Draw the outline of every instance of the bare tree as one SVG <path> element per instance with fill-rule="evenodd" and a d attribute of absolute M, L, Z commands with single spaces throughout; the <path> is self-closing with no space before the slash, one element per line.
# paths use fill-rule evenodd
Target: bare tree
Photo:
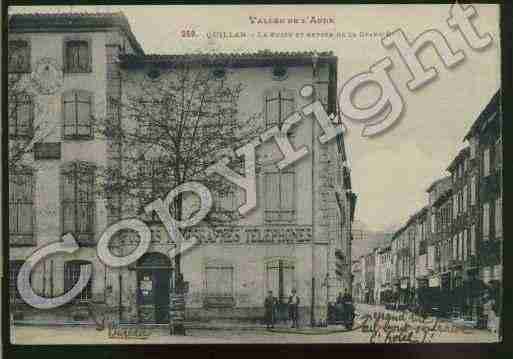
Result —
<path fill-rule="evenodd" d="M 243 85 L 230 79 L 227 67 L 202 65 L 183 62 L 171 67 L 154 67 L 136 74 L 123 75 L 123 96 L 121 100 L 111 100 L 121 113 L 121 122 L 113 121 L 112 117 L 103 125 L 97 126 L 112 143 L 115 151 L 119 151 L 120 166 L 110 165 L 105 168 L 103 182 L 108 193 L 122 193 L 124 198 L 109 206 L 119 206 L 142 215 L 142 207 L 157 198 L 163 198 L 174 187 L 190 181 L 199 181 L 215 192 L 215 197 L 228 195 L 234 189 L 220 176 L 205 176 L 205 169 L 223 154 L 231 154 L 227 150 L 241 145 L 257 131 L 261 122 L 258 114 L 242 114 L 239 110 L 239 100 Z M 171 211 L 176 219 L 184 219 L 182 200 L 178 197 Z M 213 211 L 208 221 L 222 221 L 227 212 Z"/>
<path fill-rule="evenodd" d="M 35 143 L 43 141 L 54 129 L 50 127 L 49 119 L 44 112 L 49 103 L 40 103 L 32 85 L 31 76 L 26 67 L 21 71 L 15 71 L 21 67 L 16 65 L 16 61 L 26 61 L 26 59 L 20 59 L 11 46 L 8 52 L 8 59 L 10 66 L 10 70 L 7 75 L 8 86 L 7 89 L 7 109 L 9 142 L 8 165 L 9 170 L 13 171 L 21 167 L 26 163 L 28 154 L 33 153 Z"/>

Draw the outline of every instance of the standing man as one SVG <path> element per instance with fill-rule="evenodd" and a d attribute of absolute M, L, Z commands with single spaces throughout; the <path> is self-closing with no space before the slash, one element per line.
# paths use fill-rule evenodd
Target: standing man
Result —
<path fill-rule="evenodd" d="M 292 289 L 292 293 L 290 297 L 288 302 L 289 308 L 289 317 L 292 323 L 292 328 L 298 328 L 298 309 L 300 301 L 299 297 L 297 296 L 296 291 L 295 289 Z"/>
<path fill-rule="evenodd" d="M 272 291 L 268 291 L 268 295 L 265 299 L 264 305 L 265 313 L 265 321 L 267 329 L 274 328 L 275 314 L 274 316 L 275 312 L 276 299 L 273 295 Z"/>

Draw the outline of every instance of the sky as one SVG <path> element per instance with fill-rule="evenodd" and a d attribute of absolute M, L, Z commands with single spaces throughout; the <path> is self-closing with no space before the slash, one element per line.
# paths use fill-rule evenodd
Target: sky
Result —
<path fill-rule="evenodd" d="M 123 11 L 127 17 L 134 33 L 146 53 L 172 54 L 205 51 L 221 51 L 225 52 L 269 50 L 282 51 L 333 51 L 338 58 L 338 90 L 350 78 L 369 69 L 373 64 L 387 56 L 393 61 L 393 67 L 389 73 L 405 104 L 405 112 L 400 121 L 394 128 L 379 136 L 371 138 L 361 138 L 362 124 L 348 120 L 347 125 L 346 143 L 351 169 L 353 190 L 359 195 L 355 218 L 371 230 L 391 230 L 401 225 L 415 212 L 427 203 L 426 189 L 435 180 L 447 174 L 445 168 L 464 145 L 463 138 L 473 122 L 500 86 L 500 66 L 499 9 L 498 5 L 474 4 L 477 14 L 472 20 L 480 34 L 489 33 L 493 40 L 493 44 L 483 51 L 472 51 L 459 32 L 449 28 L 446 21 L 450 14 L 450 5 L 442 4 L 418 5 L 287 5 L 243 6 L 228 5 L 218 6 L 108 6 L 10 7 L 10 13 L 16 12 Z M 435 29 L 444 34 L 453 50 L 463 50 L 466 59 L 453 69 L 445 68 L 433 49 L 428 47 L 420 52 L 419 57 L 426 67 L 435 66 L 438 72 L 438 78 L 414 92 L 406 88 L 411 76 L 395 49 L 386 49 L 381 45 L 379 36 L 368 36 L 364 33 L 380 33 L 402 29 L 410 41 L 425 31 Z M 337 32 L 357 35 L 331 39 L 262 38 L 240 39 L 209 39 L 207 35 L 212 32 Z M 296 18 L 314 16 L 334 19 L 335 24 L 251 24 L 250 16 L 261 18 L 275 17 Z M 371 105 L 380 95 L 378 86 L 366 86 L 356 93 L 355 103 L 360 106 Z M 181 30 L 194 30 L 199 36 L 193 39 L 181 37 Z"/>

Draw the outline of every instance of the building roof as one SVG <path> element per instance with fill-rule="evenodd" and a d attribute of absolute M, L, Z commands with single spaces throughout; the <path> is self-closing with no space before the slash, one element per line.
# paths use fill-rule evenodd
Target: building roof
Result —
<path fill-rule="evenodd" d="M 456 156 L 451 162 L 449 166 L 448 165 L 447 170 L 452 172 L 452 171 L 462 160 L 470 155 L 470 149 L 468 146 L 459 151 L 459 152 Z"/>
<path fill-rule="evenodd" d="M 474 135 L 479 129 L 484 122 L 494 113 L 499 110 L 501 94 L 500 96 L 500 90 L 498 90 L 474 122 L 464 138 L 464 141 L 467 140 Z"/>
<path fill-rule="evenodd" d="M 140 55 L 144 55 L 144 51 L 132 32 L 129 22 L 123 12 L 113 12 L 111 13 L 27 13 L 13 14 L 9 16 L 9 30 L 12 32 L 67 32 L 75 30 L 86 31 L 97 31 L 101 29 L 118 28 L 123 32 L 128 39 L 135 52 Z"/>
<path fill-rule="evenodd" d="M 427 205 L 420 209 L 411 216 L 410 217 L 407 222 L 406 225 L 406 227 L 410 226 L 413 222 L 420 218 L 421 218 L 426 215 L 429 207 Z"/>
<path fill-rule="evenodd" d="M 267 50 L 257 52 L 225 53 L 215 53 L 177 54 L 167 55 L 161 54 L 133 55 L 128 54 L 120 56 L 121 65 L 128 66 L 138 66 L 146 64 L 165 65 L 171 65 L 184 63 L 230 66 L 238 67 L 261 66 L 269 66 L 278 64 L 289 65 L 309 65 L 313 64 L 314 60 L 319 64 L 328 63 L 337 64 L 337 57 L 331 52 L 275 52 Z"/>
<path fill-rule="evenodd" d="M 404 225 L 401 227 L 393 234 L 392 239 L 393 240 L 394 240 L 402 233 L 403 233 L 406 228 L 406 225 Z"/>
<path fill-rule="evenodd" d="M 433 204 L 434 207 L 439 207 L 448 200 L 450 200 L 452 195 L 452 188 L 450 188 L 445 191 L 437 198 Z"/>
<path fill-rule="evenodd" d="M 429 193 L 433 191 L 435 187 L 439 186 L 451 181 L 451 177 L 449 176 L 447 176 L 436 180 L 427 188 L 426 192 Z"/>

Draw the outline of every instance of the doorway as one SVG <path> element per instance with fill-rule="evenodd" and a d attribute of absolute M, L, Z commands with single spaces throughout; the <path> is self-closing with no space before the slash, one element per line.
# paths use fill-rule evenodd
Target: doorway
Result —
<path fill-rule="evenodd" d="M 147 253 L 138 260 L 137 265 L 138 299 L 138 309 L 139 321 L 145 323 L 155 323 L 160 324 L 169 322 L 169 313 L 170 293 L 171 287 L 170 282 L 172 271 L 171 262 L 166 255 L 159 253 Z"/>

